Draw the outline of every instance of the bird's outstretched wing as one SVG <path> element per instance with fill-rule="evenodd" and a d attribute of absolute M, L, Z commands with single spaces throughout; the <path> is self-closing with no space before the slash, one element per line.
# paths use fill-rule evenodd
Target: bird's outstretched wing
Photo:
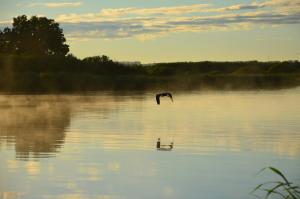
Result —
<path fill-rule="evenodd" d="M 172 100 L 173 103 L 173 98 L 171 93 L 166 93 L 167 96 L 171 98 L 170 99 Z"/>
<path fill-rule="evenodd" d="M 159 106 L 160 103 L 160 94 L 157 94 L 156 97 L 156 101 Z"/>
<path fill-rule="evenodd" d="M 164 97 L 165 96 L 169 97 L 172 101 L 173 103 L 173 98 L 171 93 L 167 92 L 163 93 L 156 94 L 156 101 L 159 106 L 160 102 L 160 97 Z"/>

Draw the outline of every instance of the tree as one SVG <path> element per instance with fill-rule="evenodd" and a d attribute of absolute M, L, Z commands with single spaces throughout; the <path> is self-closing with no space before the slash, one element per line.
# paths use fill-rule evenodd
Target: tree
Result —
<path fill-rule="evenodd" d="M 6 27 L 2 32 L 0 29 L 0 52 L 11 52 L 14 48 L 14 44 L 12 42 L 12 33 L 11 29 L 10 29 Z"/>
<path fill-rule="evenodd" d="M 98 56 L 88 57 L 83 59 L 83 62 L 89 64 L 94 65 L 101 64 L 99 65 L 104 64 L 112 64 L 113 62 L 108 56 L 104 55 L 100 56 Z"/>
<path fill-rule="evenodd" d="M 52 19 L 48 19 L 45 17 L 41 17 L 33 16 L 28 20 L 26 15 L 23 15 L 13 19 L 12 28 L 6 28 L 2 31 L 0 30 L 0 53 L 17 54 L 23 54 L 46 55 L 66 55 L 69 51 L 69 45 L 65 44 L 66 40 L 64 36 L 63 31 L 56 22 Z"/>

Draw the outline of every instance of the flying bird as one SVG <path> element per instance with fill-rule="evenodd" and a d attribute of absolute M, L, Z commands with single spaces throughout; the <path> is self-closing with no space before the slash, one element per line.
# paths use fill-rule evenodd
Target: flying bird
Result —
<path fill-rule="evenodd" d="M 164 92 L 166 93 L 162 93 L 156 94 L 156 101 L 159 106 L 160 102 L 160 97 L 165 97 L 165 96 L 169 97 L 172 101 L 173 102 L 172 94 L 168 92 Z"/>

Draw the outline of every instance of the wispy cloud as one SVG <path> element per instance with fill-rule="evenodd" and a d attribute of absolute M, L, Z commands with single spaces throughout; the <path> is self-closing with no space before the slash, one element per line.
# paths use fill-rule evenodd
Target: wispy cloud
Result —
<path fill-rule="evenodd" d="M 180 15 L 184 14 L 201 12 L 205 12 L 210 6 L 209 4 L 194 4 L 196 5 L 180 6 L 168 7 L 148 8 L 133 8 L 135 7 L 128 8 L 108 9 L 103 9 L 100 13 L 99 15 L 103 16 L 112 17 L 116 17 L 130 15 Z"/>
<path fill-rule="evenodd" d="M 52 2 L 50 3 L 32 3 L 27 6 L 29 7 L 44 6 L 50 8 L 55 8 L 70 7 L 78 7 L 82 5 L 82 2 Z"/>
<path fill-rule="evenodd" d="M 202 4 L 168 7 L 146 8 L 129 8 L 103 9 L 98 13 L 74 14 L 60 15 L 55 19 L 62 24 L 68 38 L 75 39 L 89 39 L 98 38 L 111 39 L 134 38 L 144 40 L 162 36 L 176 32 L 190 32 L 213 31 L 225 31 L 246 30 L 263 25 L 276 26 L 284 24 L 300 24 L 300 0 L 271 0 L 266 2 L 232 5 L 225 7 L 216 7 L 206 4 Z"/>
<path fill-rule="evenodd" d="M 60 15 L 55 18 L 62 26 L 66 35 L 69 40 L 83 40 L 100 38 L 109 39 L 113 39 L 136 38 L 142 40 L 154 39 L 163 36 L 177 32 L 225 31 L 247 30 L 263 26 L 267 26 L 272 27 L 287 24 L 300 24 L 300 0 L 270 0 L 261 2 L 255 2 L 247 4 L 236 4 L 223 7 L 219 7 L 209 4 L 200 4 L 165 7 L 143 8 L 132 7 L 124 8 L 104 8 L 97 13 L 69 14 L 64 14 Z M 45 6 L 50 8 L 69 7 L 79 7 L 83 2 L 60 2 L 58 3 L 49 3 L 37 4 L 40 6 Z M 0 26 L 4 26 L 7 21 L 2 21 Z M 30 6 L 38 6 L 33 4 Z"/>
<path fill-rule="evenodd" d="M 82 5 L 82 2 L 62 2 L 58 3 L 46 3 L 45 5 L 50 8 L 66 7 L 78 7 Z"/>
<path fill-rule="evenodd" d="M 7 25 L 11 24 L 12 22 L 12 20 L 2 20 L 4 21 L 0 21 L 0 24 Z"/>
<path fill-rule="evenodd" d="M 180 15 L 182 16 L 190 14 L 193 15 L 197 15 L 205 13 L 218 13 L 240 11 L 270 9 L 269 11 L 284 12 L 299 12 L 300 8 L 300 0 L 269 0 L 271 1 L 259 2 L 261 3 L 254 2 L 250 4 L 238 4 L 225 7 L 215 7 L 209 4 L 200 4 L 166 7 L 144 8 L 129 7 L 125 8 L 107 8 L 103 9 L 98 13 L 77 14 L 61 15 L 58 18 L 58 20 L 72 20 L 72 22 L 85 21 L 96 21 L 100 18 L 130 17 L 151 16 L 167 16 Z"/>
<path fill-rule="evenodd" d="M 152 39 L 169 33 L 180 32 L 190 32 L 213 31 L 222 31 L 247 30 L 256 25 L 261 24 L 259 25 L 290 24 L 300 24 L 300 15 L 292 15 L 274 14 L 263 12 L 257 12 L 255 13 L 233 14 L 227 14 L 216 16 L 201 16 L 169 18 L 154 17 L 150 18 L 119 19 L 103 21 L 93 22 L 67 23 L 62 24 L 68 36 L 72 38 L 78 38 L 82 37 L 87 38 L 104 38 L 108 39 L 123 38 L 130 38 L 135 37 L 139 39 L 142 38 L 148 38 Z"/>

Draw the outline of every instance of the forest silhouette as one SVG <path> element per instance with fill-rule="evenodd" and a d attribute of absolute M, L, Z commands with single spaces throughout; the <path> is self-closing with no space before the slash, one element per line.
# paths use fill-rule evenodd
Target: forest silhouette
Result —
<path fill-rule="evenodd" d="M 181 90 L 192 89 L 270 89 L 284 88 L 298 86 L 300 83 L 300 65 L 299 61 L 285 61 L 261 62 L 255 61 L 233 62 L 213 62 L 209 61 L 195 62 L 160 63 L 151 64 L 125 63 L 111 60 L 108 56 L 104 55 L 89 57 L 80 59 L 69 53 L 69 47 L 66 43 L 63 31 L 54 20 L 41 17 L 34 16 L 29 19 L 24 14 L 13 19 L 12 27 L 0 30 L 0 91 L 12 93 L 16 92 L 35 93 L 80 92 L 87 92 L 101 90 L 114 90 L 177 89 Z"/>

